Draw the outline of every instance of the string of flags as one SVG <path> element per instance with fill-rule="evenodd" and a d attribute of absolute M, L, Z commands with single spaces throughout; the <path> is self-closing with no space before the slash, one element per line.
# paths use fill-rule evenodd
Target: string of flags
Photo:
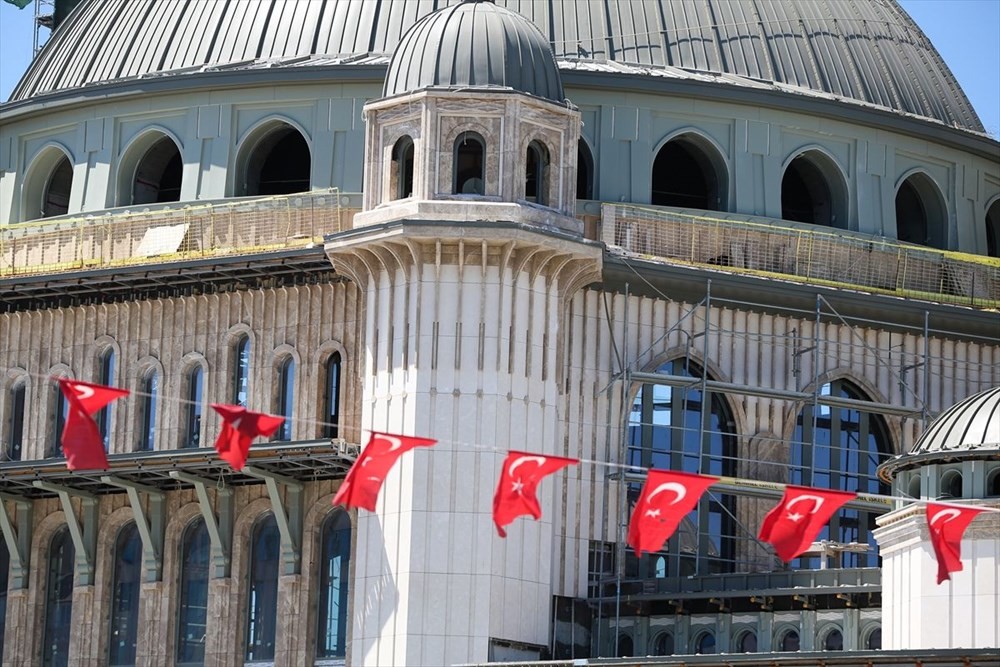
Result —
<path fill-rule="evenodd" d="M 637 555 L 659 551 L 709 488 L 721 480 L 717 477 L 683 472 L 649 469 L 628 526 L 627 542 Z M 857 493 L 787 485 L 781 500 L 764 518 L 757 538 L 773 546 L 777 556 L 788 563 L 809 548 L 828 521 L 844 504 L 857 497 Z M 94 417 L 114 400 L 130 395 L 128 390 L 69 379 L 58 379 L 69 408 L 61 439 L 68 470 L 105 469 L 109 467 L 101 436 Z M 493 499 L 493 520 L 500 538 L 506 538 L 506 527 L 519 517 L 527 515 L 538 521 L 542 515 L 536 489 L 543 479 L 564 468 L 581 463 L 579 459 L 511 450 L 504 461 Z M 332 502 L 336 505 L 374 512 L 379 492 L 389 472 L 403 454 L 418 447 L 434 446 L 437 440 L 372 431 L 369 442 L 352 465 Z M 224 422 L 214 446 L 219 454 L 236 472 L 244 469 L 253 439 L 271 436 L 282 425 L 286 418 L 231 405 L 210 404 Z M 930 502 L 926 503 L 926 522 L 938 565 L 937 584 L 950 579 L 951 573 L 962 570 L 961 541 L 967 526 L 985 509 Z"/>

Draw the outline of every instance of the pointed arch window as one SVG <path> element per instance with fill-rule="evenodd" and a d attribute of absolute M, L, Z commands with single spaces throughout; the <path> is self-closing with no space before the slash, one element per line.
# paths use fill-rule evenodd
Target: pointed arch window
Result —
<path fill-rule="evenodd" d="M 705 474 L 731 476 L 735 474 L 736 444 L 735 423 L 727 403 L 720 396 L 713 394 L 704 395 L 696 381 L 682 386 L 649 383 L 641 385 L 630 411 L 627 446 L 630 465 Z M 626 564 L 627 575 L 644 577 L 675 576 L 732 571 L 735 566 L 735 497 L 725 494 L 706 494 L 665 547 L 669 555 L 662 564 L 657 554 Z M 657 372 L 667 375 L 700 378 L 704 371 L 692 361 L 682 358 L 663 364 Z M 637 502 L 640 485 L 634 484 L 629 487 L 630 504 Z"/>
<path fill-rule="evenodd" d="M 5 456 L 6 460 L 20 461 L 22 456 L 25 422 L 25 407 L 27 383 L 23 380 L 14 383 L 10 389 L 8 399 L 9 403 L 7 423 L 7 431 L 8 435 Z"/>
<path fill-rule="evenodd" d="M 485 142 L 479 134 L 474 132 L 463 132 L 456 139 L 454 146 L 454 176 L 453 193 L 458 194 L 470 194 L 483 195 L 485 191 L 484 181 L 485 177 L 484 167 L 485 163 Z"/>
<path fill-rule="evenodd" d="M 276 441 L 290 441 L 292 437 L 292 424 L 295 400 L 295 359 L 289 355 L 282 360 L 278 367 L 278 382 L 277 409 L 275 413 L 285 418 L 272 438 Z"/>
<path fill-rule="evenodd" d="M 50 543 L 46 581 L 42 661 L 43 667 L 67 667 L 69 660 L 69 644 L 72 615 L 74 576 L 75 551 L 68 527 L 63 526 L 53 537 Z"/>
<path fill-rule="evenodd" d="M 107 347 L 99 357 L 99 376 L 98 383 L 108 386 L 112 386 L 114 382 L 115 366 L 116 361 L 114 347 Z M 97 418 L 98 429 L 102 438 L 105 451 L 109 451 L 111 426 L 113 405 L 109 404 L 98 413 Z"/>
<path fill-rule="evenodd" d="M 792 484 L 863 493 L 889 493 L 888 487 L 879 481 L 875 470 L 892 452 L 887 426 L 881 416 L 856 409 L 841 408 L 808 404 L 799 412 L 791 448 L 790 480 Z M 877 546 L 873 536 L 876 514 L 855 509 L 841 509 L 830 521 L 817 538 L 846 543 L 856 542 L 870 544 L 868 553 L 843 552 L 841 567 L 874 567 L 878 565 Z M 869 400 L 860 390 L 847 380 L 839 379 L 823 385 L 820 390 L 821 395 L 861 400 Z M 800 558 L 792 562 L 792 567 L 813 567 L 819 562 L 814 558 Z"/>
<path fill-rule="evenodd" d="M 392 154 L 392 181 L 391 185 L 393 194 L 392 199 L 404 199 L 413 195 L 415 146 L 413 140 L 408 136 L 403 136 L 394 143 Z"/>
<path fill-rule="evenodd" d="M 186 393 L 185 422 L 183 448 L 200 448 L 200 442 L 203 408 L 204 369 L 200 364 L 196 364 L 187 372 L 186 385 Z"/>
<path fill-rule="evenodd" d="M 159 384 L 159 375 L 155 369 L 149 369 L 142 378 L 140 385 L 139 397 L 141 401 L 141 419 L 139 431 L 138 451 L 153 451 L 155 444 L 156 418 Z"/>
<path fill-rule="evenodd" d="M 251 346 L 249 337 L 244 334 L 237 339 L 234 348 L 234 355 L 233 392 L 232 397 L 233 403 L 248 408 L 248 399 L 250 368 L 250 360 Z"/>
<path fill-rule="evenodd" d="M 135 522 L 130 522 L 120 530 L 115 545 L 111 597 L 110 633 L 108 647 L 108 664 L 112 666 L 131 666 L 136 664 L 136 645 L 142 565 L 142 545 Z"/>
<path fill-rule="evenodd" d="M 345 657 L 346 651 L 349 591 L 349 573 L 351 549 L 351 524 L 348 515 L 344 511 L 336 510 L 327 515 L 322 527 L 320 541 L 321 557 L 320 561 L 317 640 L 317 658 Z"/>
<path fill-rule="evenodd" d="M 179 583 L 179 600 L 176 661 L 177 667 L 191 667 L 204 664 L 207 621 L 208 584 L 210 561 L 210 543 L 208 531 L 204 520 L 198 519 L 187 525 L 181 544 L 181 561 Z"/>
<path fill-rule="evenodd" d="M 540 141 L 532 141 L 527 148 L 526 163 L 525 200 L 542 205 L 548 205 L 548 188 L 549 154 L 548 150 Z"/>
<path fill-rule="evenodd" d="M 251 548 L 245 660 L 250 661 L 273 660 L 275 653 L 278 572 L 280 563 L 280 538 L 274 514 L 268 513 L 256 521 L 252 535 Z"/>
<path fill-rule="evenodd" d="M 334 352 L 327 359 L 325 365 L 323 412 L 320 420 L 324 423 L 323 430 L 323 437 L 330 438 L 339 438 L 340 410 L 340 386 L 342 363 L 340 352 Z"/>

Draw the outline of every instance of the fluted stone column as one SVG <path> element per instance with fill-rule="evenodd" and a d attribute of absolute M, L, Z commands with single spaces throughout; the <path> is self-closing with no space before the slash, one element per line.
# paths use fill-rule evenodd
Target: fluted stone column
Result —
<path fill-rule="evenodd" d="M 492 523 L 492 498 L 503 458 L 510 447 L 554 454 L 563 437 L 560 418 L 562 326 L 567 299 L 575 290 L 600 278 L 601 247 L 559 235 L 528 231 L 522 226 L 493 223 L 475 227 L 396 222 L 390 226 L 352 232 L 326 244 L 335 267 L 358 284 L 364 294 L 365 314 L 362 429 L 438 438 L 437 446 L 406 454 L 386 480 L 375 513 L 359 511 L 353 601 L 352 653 L 354 665 L 439 665 L 487 660 L 491 638 L 545 647 L 549 639 L 553 534 L 551 519 L 556 484 L 541 485 L 542 521 L 518 520 L 505 540 L 499 538 Z"/>

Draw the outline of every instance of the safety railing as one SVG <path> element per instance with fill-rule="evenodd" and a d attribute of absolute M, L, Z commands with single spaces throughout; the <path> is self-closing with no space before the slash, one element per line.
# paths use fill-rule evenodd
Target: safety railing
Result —
<path fill-rule="evenodd" d="M 85 215 L 0 228 L 0 278 L 167 263 L 202 258 L 251 255 L 321 244 L 325 235 L 348 229 L 355 211 L 341 206 L 341 197 L 335 189 L 289 195 L 221 200 L 216 202 L 138 210 L 116 209 L 97 215 Z"/>
<path fill-rule="evenodd" d="M 635 255 L 759 276 L 795 280 L 801 282 L 990 309 L 1000 308 L 1000 259 L 921 247 L 888 239 L 864 237 L 854 233 L 797 227 L 778 221 L 727 214 L 711 217 L 627 204 L 604 204 L 602 208 L 602 240 L 609 246 Z"/>

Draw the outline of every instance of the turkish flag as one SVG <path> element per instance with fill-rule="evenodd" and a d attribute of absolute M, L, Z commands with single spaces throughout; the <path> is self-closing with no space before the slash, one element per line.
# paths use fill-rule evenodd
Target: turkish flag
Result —
<path fill-rule="evenodd" d="M 944 580 L 950 580 L 950 573 L 963 570 L 961 559 L 961 540 L 967 527 L 975 517 L 984 510 L 931 503 L 927 503 L 926 515 L 932 546 L 937 558 L 938 566 L 937 584 L 941 584 Z"/>
<path fill-rule="evenodd" d="M 507 537 L 504 527 L 512 522 L 516 517 L 527 514 L 538 520 L 541 516 L 541 509 L 536 496 L 536 488 L 542 478 L 567 466 L 580 463 L 577 459 L 510 451 L 504 462 L 494 498 L 493 507 L 493 518 L 500 537 Z"/>
<path fill-rule="evenodd" d="M 88 469 L 105 469 L 109 467 L 101 435 L 93 416 L 115 399 L 128 395 L 130 391 L 102 385 L 88 383 L 70 379 L 58 379 L 59 385 L 68 403 L 68 411 L 61 438 L 61 442 L 69 470 Z"/>
<path fill-rule="evenodd" d="M 719 478 L 680 472 L 670 472 L 650 469 L 648 475 L 630 521 L 628 533 L 628 543 L 638 555 L 659 550 L 667 539 L 673 534 L 681 521 L 695 506 L 706 489 L 718 481 Z"/>
<path fill-rule="evenodd" d="M 286 419 L 283 417 L 250 411 L 242 406 L 211 404 L 212 408 L 223 418 L 223 427 L 214 445 L 222 459 L 230 463 L 231 467 L 238 471 L 242 470 L 245 465 L 252 440 L 257 437 L 270 437 Z"/>
<path fill-rule="evenodd" d="M 758 538 L 773 545 L 776 553 L 783 561 L 789 562 L 808 548 L 823 527 L 842 505 L 856 497 L 856 493 L 825 490 L 787 485 L 781 502 L 766 515 L 762 523 Z"/>
<path fill-rule="evenodd" d="M 417 447 L 433 445 L 438 441 L 431 439 L 373 432 L 368 443 L 349 471 L 333 500 L 333 505 L 343 505 L 348 508 L 359 507 L 374 512 L 379 491 L 391 468 L 402 454 Z"/>

